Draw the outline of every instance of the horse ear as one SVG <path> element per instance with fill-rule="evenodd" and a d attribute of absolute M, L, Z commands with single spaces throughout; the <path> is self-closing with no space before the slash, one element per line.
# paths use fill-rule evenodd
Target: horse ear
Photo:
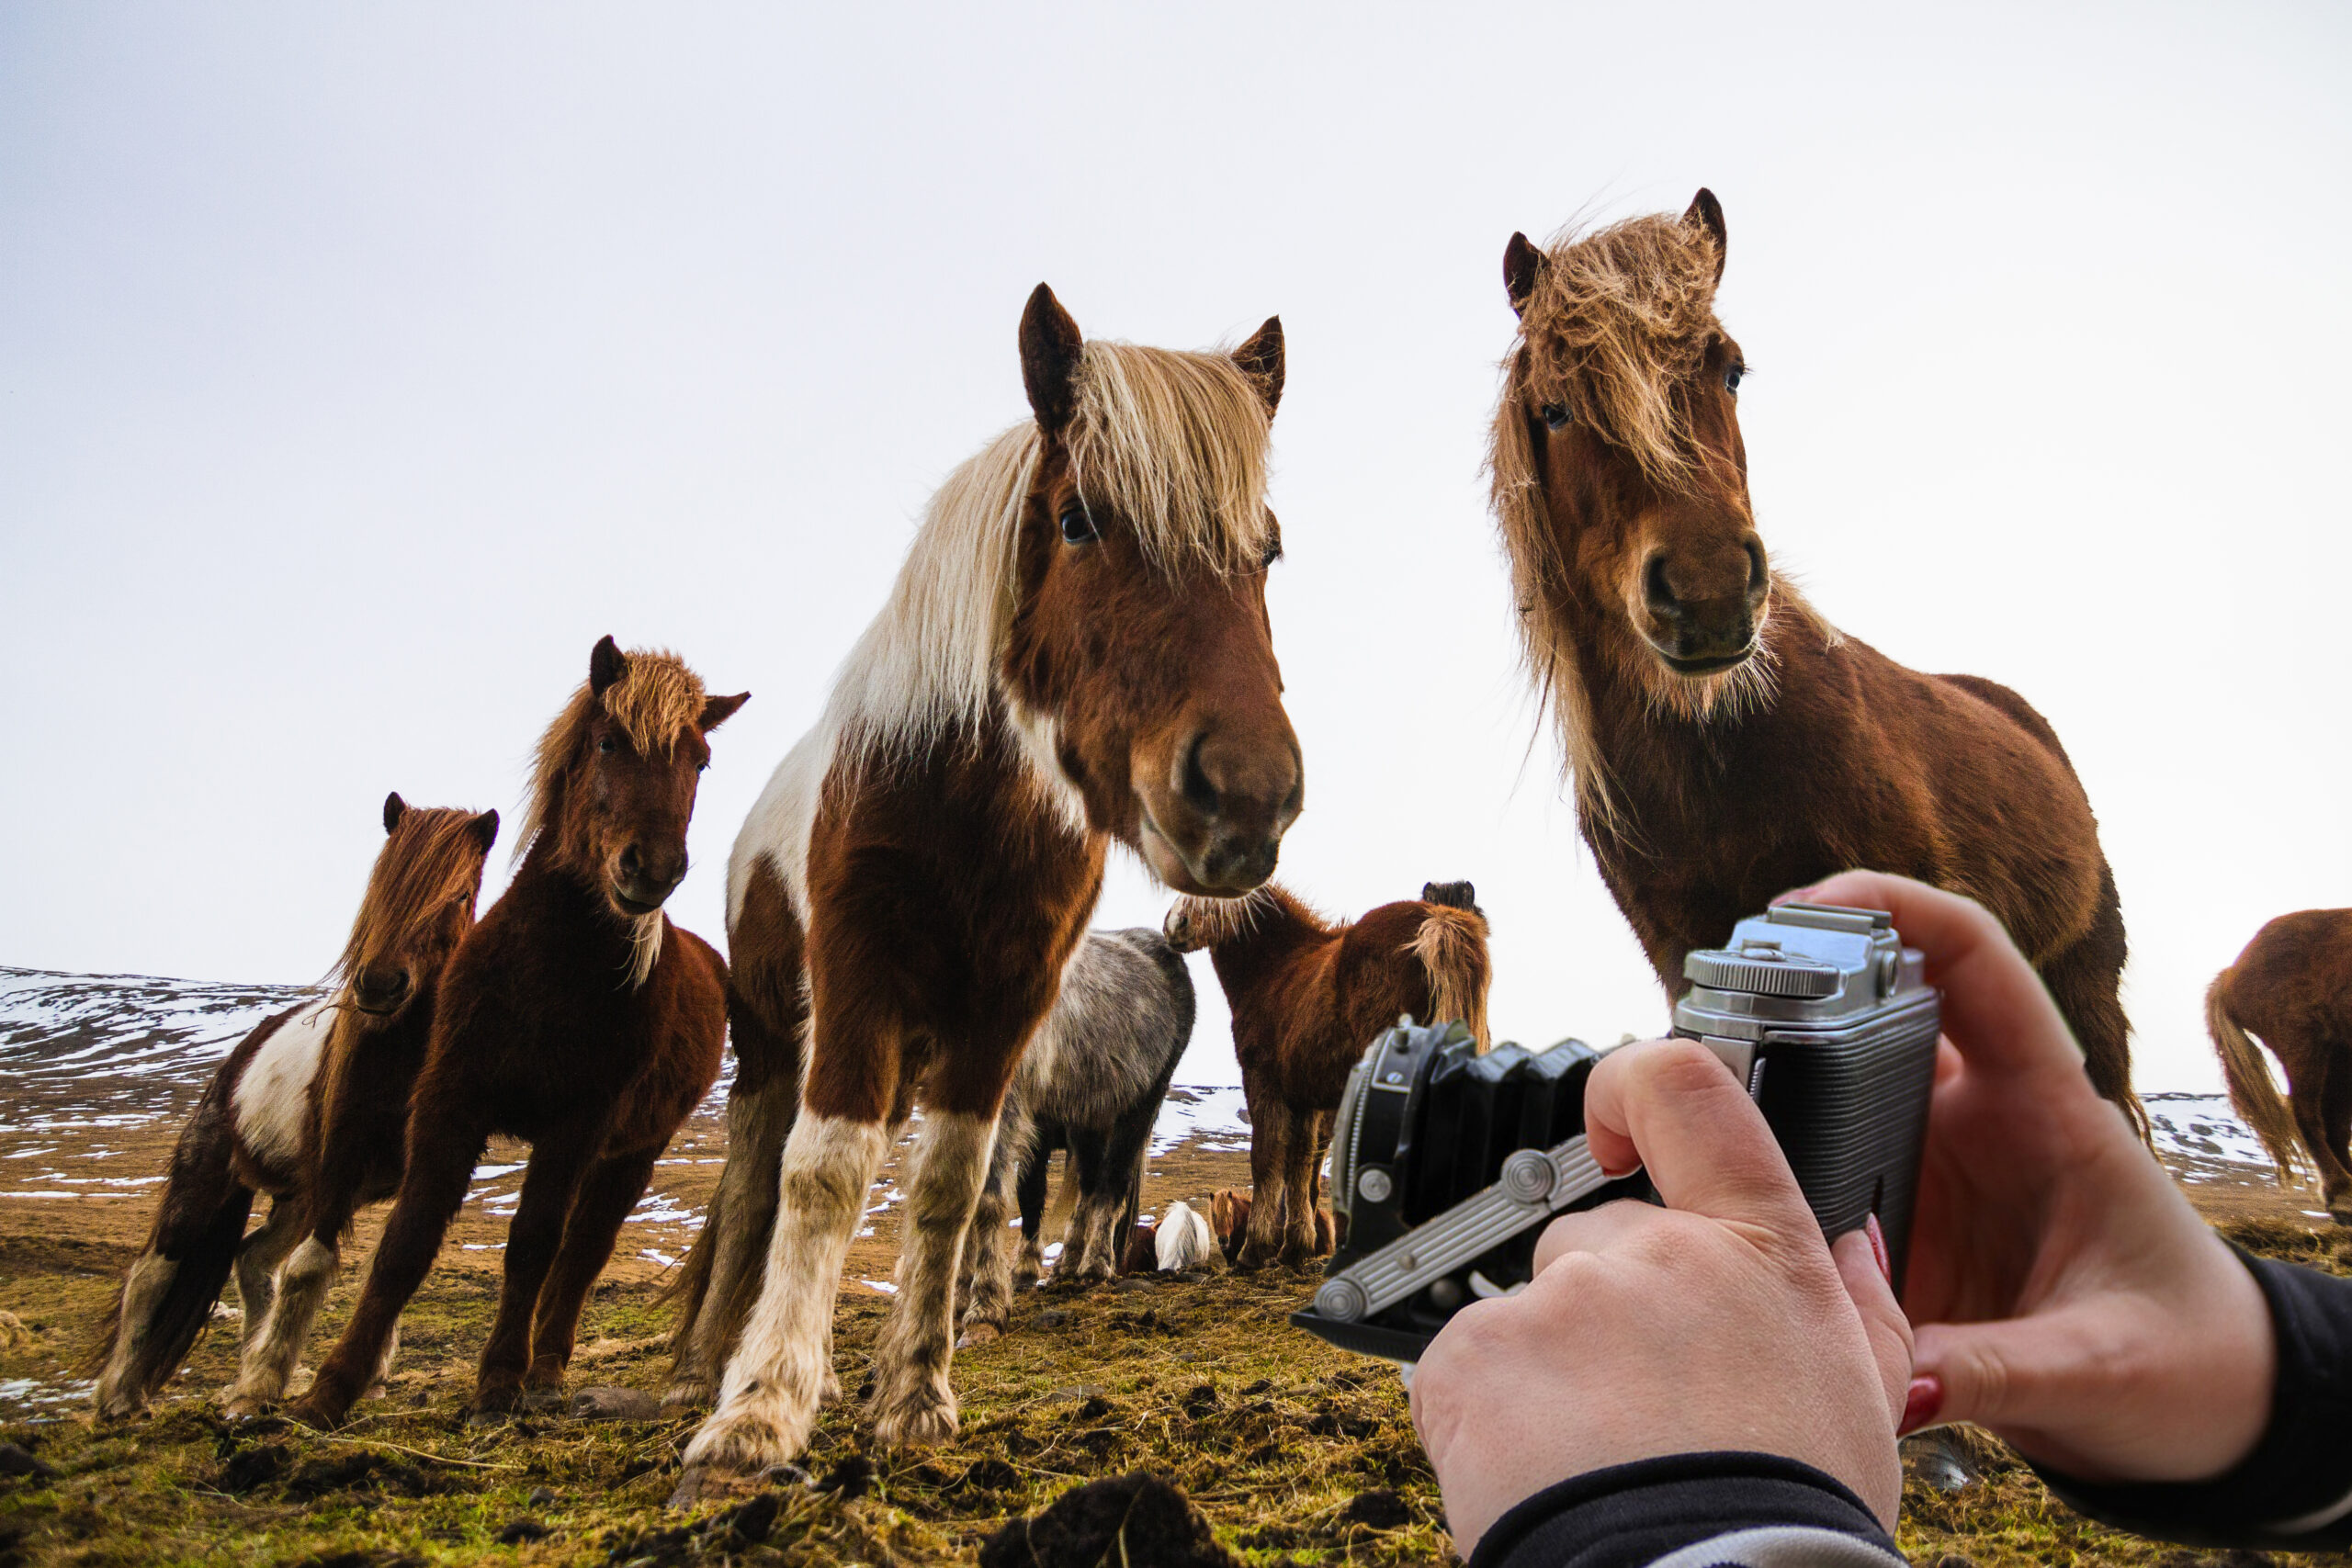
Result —
<path fill-rule="evenodd" d="M 1715 254 L 1714 282 L 1720 284 L 1727 254 L 1727 231 L 1721 204 L 1710 189 L 1701 186 L 1682 218 L 1686 225 L 1703 230 L 1713 240 Z"/>
<path fill-rule="evenodd" d="M 383 806 L 383 826 L 388 836 L 392 833 L 408 808 L 402 797 L 395 791 L 388 794 Z"/>
<path fill-rule="evenodd" d="M 600 697 L 610 688 L 625 677 L 628 671 L 628 659 L 608 634 L 597 643 L 592 651 L 590 669 L 590 683 L 592 694 Z"/>
<path fill-rule="evenodd" d="M 1521 313 L 1532 293 L 1544 265 L 1544 254 L 1521 232 L 1515 232 L 1507 245 L 1503 266 L 1507 292 L 1515 313 Z"/>
<path fill-rule="evenodd" d="M 1476 913 L 1475 884 L 1467 881 L 1445 883 L 1430 882 L 1424 885 L 1421 897 L 1423 902 Z"/>
<path fill-rule="evenodd" d="M 1255 334 L 1233 351 L 1231 357 L 1258 387 L 1271 418 L 1278 408 L 1285 379 L 1285 340 L 1279 316 L 1269 317 Z"/>
<path fill-rule="evenodd" d="M 486 856 L 496 840 L 500 826 L 499 813 L 492 809 L 476 816 L 468 826 Z"/>
<path fill-rule="evenodd" d="M 1047 435 L 1059 432 L 1074 414 L 1083 340 L 1077 323 L 1058 302 L 1048 286 L 1041 282 L 1029 299 L 1020 326 L 1020 345 L 1025 390 L 1039 426 Z"/>
<path fill-rule="evenodd" d="M 698 729 L 706 735 L 716 728 L 741 708 L 749 700 L 751 694 L 746 692 L 730 696 L 713 696 L 707 699 L 698 722 Z"/>

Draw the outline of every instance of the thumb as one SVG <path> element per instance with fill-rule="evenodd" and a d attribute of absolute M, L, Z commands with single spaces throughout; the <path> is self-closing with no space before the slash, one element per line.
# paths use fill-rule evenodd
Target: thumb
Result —
<path fill-rule="evenodd" d="M 2055 1314 L 1962 1325 L 1937 1324 L 1924 1325 L 1916 1333 L 1915 1374 L 1921 1382 L 1938 1385 L 1932 1409 L 1920 1410 L 1913 1426 L 1958 1421 L 1972 1422 L 1995 1430 L 2034 1427 L 2044 1415 L 2061 1368 L 2097 1363 L 2098 1347 L 2088 1343 L 2070 1347 L 2066 1342 L 2079 1337 Z"/>
<path fill-rule="evenodd" d="M 1863 1326 L 1881 1380 L 1889 1415 L 1889 1431 L 1901 1425 L 1914 1372 L 1913 1331 L 1890 1286 L 1883 1242 L 1869 1230 L 1856 1230 L 1838 1237 L 1830 1248 L 1841 1280 Z"/>

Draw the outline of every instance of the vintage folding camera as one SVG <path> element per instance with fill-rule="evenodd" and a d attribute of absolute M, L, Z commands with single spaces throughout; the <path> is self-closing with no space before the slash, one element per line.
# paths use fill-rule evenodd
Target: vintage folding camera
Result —
<path fill-rule="evenodd" d="M 1573 1039 L 1535 1053 L 1508 1043 L 1481 1056 L 1460 1024 L 1419 1028 L 1408 1018 L 1374 1042 L 1351 1074 L 1336 1118 L 1330 1160 L 1332 1205 L 1346 1216 L 1345 1238 L 1310 1306 L 1291 1321 L 1343 1348 L 1410 1363 L 1456 1310 L 1477 1297 L 1509 1293 L 1528 1280 L 1540 1226 L 1554 1214 L 1623 1197 L 1656 1198 L 1642 1175 L 1607 1180 L 1586 1149 L 1583 1088 L 1600 1054 Z M 1690 987 L 1673 1008 L 1673 1033 L 1706 1043 L 1747 1086 L 1775 1134 L 1826 1235 L 1838 1235 L 1878 1215 L 1900 1292 L 1939 1034 L 1939 995 L 1925 983 L 1921 954 L 1902 945 L 1885 912 L 1792 903 L 1739 923 L 1727 948 L 1691 953 L 1684 967 Z"/>

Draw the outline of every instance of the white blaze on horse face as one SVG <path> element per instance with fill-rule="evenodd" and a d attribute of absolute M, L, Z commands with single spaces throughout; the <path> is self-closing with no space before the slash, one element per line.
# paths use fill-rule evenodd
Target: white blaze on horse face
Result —
<path fill-rule="evenodd" d="M 330 1001 L 320 1001 L 302 1010 L 269 1036 L 241 1077 L 232 1100 L 236 1134 L 254 1154 L 271 1166 L 291 1169 L 300 1161 L 309 1089 L 318 1068 L 338 1012 Z"/>

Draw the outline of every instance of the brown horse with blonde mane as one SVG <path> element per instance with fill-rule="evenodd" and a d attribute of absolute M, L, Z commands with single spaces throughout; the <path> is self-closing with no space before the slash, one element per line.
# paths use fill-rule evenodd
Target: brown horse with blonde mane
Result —
<path fill-rule="evenodd" d="M 159 1212 L 88 1361 L 101 1418 L 135 1414 L 187 1360 L 234 1267 L 243 1307 L 239 1376 L 226 1395 L 232 1414 L 250 1414 L 278 1399 L 336 1269 L 338 1246 L 358 1207 L 389 1197 L 400 1179 L 407 1102 L 436 1012 L 442 973 L 472 921 L 485 860 L 498 830 L 498 813 L 410 807 L 396 792 L 383 803 L 385 838 L 326 996 L 265 1020 L 220 1064 L 175 1145 Z M 268 1219 L 248 1236 L 244 1229 L 255 1194 L 272 1197 Z"/>
<path fill-rule="evenodd" d="M 739 1065 L 706 1303 L 679 1354 L 673 1401 L 703 1398 L 739 1318 L 730 1304 L 759 1282 L 713 1412 L 686 1451 L 685 1497 L 715 1472 L 756 1472 L 801 1451 L 820 1400 L 834 1389 L 830 1333 L 846 1249 L 893 1134 L 922 1102 L 897 1294 L 878 1348 L 871 1416 L 884 1443 L 940 1442 L 957 1429 L 949 1371 L 960 1244 L 976 1210 L 1005 1089 L 1096 904 L 1109 842 L 1132 847 L 1161 880 L 1182 891 L 1238 895 L 1262 883 L 1302 803 L 1303 763 L 1283 705 L 1263 587 L 1280 536 L 1264 495 L 1269 427 L 1283 379 L 1281 326 L 1272 320 L 1233 353 L 1181 353 L 1082 338 L 1075 322 L 1042 284 L 1028 301 L 1018 337 L 1032 415 L 953 473 L 932 502 L 887 605 L 846 660 L 820 724 L 784 761 L 745 825 L 730 863 L 731 1023 Z"/>
<path fill-rule="evenodd" d="M 2119 899 L 2086 795 L 2051 726 L 2016 693 L 1978 676 L 1920 674 L 1837 632 L 1769 563 L 1752 515 L 1736 403 L 1746 361 L 1713 310 L 1727 247 L 1719 203 L 1702 189 L 1681 218 L 1641 217 L 1540 248 L 1514 234 L 1504 255 L 1505 285 L 1520 322 L 1490 441 L 1493 498 L 1512 570 L 1525 659 L 1559 726 L 1584 838 L 1669 994 L 1680 988 L 1686 953 L 1726 940 L 1735 922 L 1781 893 L 1857 865 L 1898 873 L 1973 897 L 1994 912 L 2041 976 L 2084 1048 L 2092 1083 L 2147 1131 L 2130 1081 L 2127 1021 L 2118 992 L 2127 948 Z"/>
<path fill-rule="evenodd" d="M 1328 922 L 1283 887 L 1270 884 L 1243 899 L 1182 898 L 1163 922 L 1169 943 L 1180 953 L 1207 949 L 1227 997 L 1251 1130 L 1251 1195 L 1238 1225 L 1246 1236 L 1228 1253 L 1237 1269 L 1252 1269 L 1277 1260 L 1296 1266 L 1330 1248 L 1332 1230 L 1321 1209 L 1320 1170 L 1349 1073 L 1372 1040 L 1407 1013 L 1423 1022 L 1462 1021 L 1484 1051 L 1487 1047 L 1488 928 L 1469 883 L 1425 884 L 1421 898 L 1380 905 L 1354 921 Z"/>
<path fill-rule="evenodd" d="M 608 636 L 592 649 L 588 677 L 542 738 L 514 880 L 456 952 L 411 1104 L 404 1177 L 357 1307 L 293 1415 L 314 1427 L 339 1425 L 368 1383 L 404 1306 L 429 1270 L 491 1135 L 503 1133 L 533 1145 L 508 1237 L 500 1304 L 481 1359 L 474 1404 L 480 1414 L 553 1402 L 560 1394 L 582 1303 L 673 1132 L 715 1081 L 724 1047 L 726 966 L 714 949 L 670 922 L 661 908 L 687 872 L 686 834 L 708 748 L 706 738 L 749 697 L 707 695 L 701 680 L 672 653 L 619 649 Z"/>
<path fill-rule="evenodd" d="M 2275 1160 L 2282 1185 L 2292 1185 L 2305 1161 L 2318 1177 L 2324 1206 L 2339 1224 L 2352 1224 L 2352 909 L 2313 909 L 2285 915 L 2267 922 L 2207 991 L 2208 1026 L 2223 1066 L 2232 1104 Z M 2257 1036 L 2278 1059 L 2290 1084 L 2288 1100 L 2282 1100 L 2249 1035 Z"/>

